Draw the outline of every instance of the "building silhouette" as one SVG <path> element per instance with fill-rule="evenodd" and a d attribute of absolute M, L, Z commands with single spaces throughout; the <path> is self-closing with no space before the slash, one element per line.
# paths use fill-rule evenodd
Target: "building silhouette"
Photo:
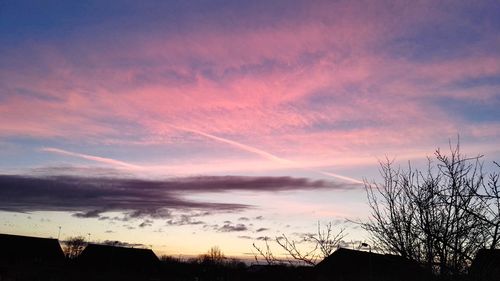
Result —
<path fill-rule="evenodd" d="M 496 281 L 500 280 L 500 249 L 480 249 L 477 253 L 475 258 L 469 270 L 469 279 L 472 281 Z"/>
<path fill-rule="evenodd" d="M 61 271 L 65 264 L 65 257 L 58 240 L 54 239 L 4 234 L 0 234 L 0 280 L 60 280 Z"/>
<path fill-rule="evenodd" d="M 82 252 L 78 258 L 77 263 L 80 267 L 100 271 L 113 271 L 137 273 L 148 273 L 153 272 L 158 269 L 160 262 L 158 258 L 153 251 L 149 249 L 131 248 L 96 244 L 89 244 Z"/>
<path fill-rule="evenodd" d="M 0 234 L 0 264 L 4 266 L 9 265 L 55 265 L 64 262 L 64 254 L 57 239 L 44 238 L 23 236 L 6 234 Z"/>
<path fill-rule="evenodd" d="M 340 248 L 315 266 L 317 281 L 399 281 L 403 280 L 408 281 L 425 281 L 433 279 L 431 273 L 425 270 L 424 267 L 417 263 L 406 259 L 400 256 L 374 253 Z"/>

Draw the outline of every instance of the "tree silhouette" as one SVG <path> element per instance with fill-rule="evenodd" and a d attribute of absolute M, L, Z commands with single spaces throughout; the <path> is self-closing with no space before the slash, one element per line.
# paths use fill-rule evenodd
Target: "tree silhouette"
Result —
<path fill-rule="evenodd" d="M 74 236 L 76 237 L 71 237 L 64 241 L 64 245 L 63 250 L 66 257 L 70 259 L 73 259 L 79 256 L 87 244 L 84 237 L 82 236 Z"/>
<path fill-rule="evenodd" d="M 199 257 L 200 262 L 208 264 L 221 265 L 223 264 L 226 258 L 223 253 L 218 246 L 213 246 L 204 254 Z"/>
<path fill-rule="evenodd" d="M 371 234 L 376 245 L 387 252 L 396 253 L 404 257 L 424 263 L 443 278 L 451 278 L 465 273 L 476 253 L 482 247 L 496 248 L 499 242 L 499 223 L 500 197 L 497 173 L 485 175 L 482 168 L 481 156 L 469 158 L 461 154 L 459 141 L 455 147 L 450 144 L 450 155 L 443 154 L 439 149 L 435 151 L 434 159 L 429 158 L 426 170 L 413 169 L 410 163 L 408 169 L 395 168 L 392 161 L 380 162 L 380 172 L 383 179 L 383 183 L 369 183 L 365 181 L 365 188 L 371 212 L 371 219 L 360 225 Z"/>
<path fill-rule="evenodd" d="M 274 241 L 281 249 L 285 251 L 288 258 L 286 261 L 291 264 L 299 264 L 314 265 L 319 261 L 333 253 L 339 246 L 343 238 L 347 235 L 344 228 L 342 228 L 336 232 L 334 230 L 331 222 L 323 226 L 318 221 L 317 228 L 317 233 L 304 235 L 300 241 L 293 240 L 284 234 L 275 238 Z M 256 261 L 258 262 L 259 257 L 263 258 L 270 265 L 282 263 L 284 261 L 278 259 L 272 252 L 267 239 L 265 239 L 265 248 L 259 247 L 254 242 L 253 247 L 258 252 L 254 256 Z M 299 248 L 299 244 L 305 244 L 310 247 L 305 247 Z"/>

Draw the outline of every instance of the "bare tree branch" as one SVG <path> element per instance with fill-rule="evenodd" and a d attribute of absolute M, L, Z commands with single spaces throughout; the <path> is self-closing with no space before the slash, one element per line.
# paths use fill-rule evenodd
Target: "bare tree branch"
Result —
<path fill-rule="evenodd" d="M 291 240 L 285 233 L 275 238 L 276 244 L 285 252 L 288 257 L 287 262 L 292 265 L 302 264 L 314 266 L 319 260 L 328 256 L 336 250 L 346 235 L 345 228 L 341 228 L 338 232 L 334 232 L 332 223 L 328 223 L 323 227 L 318 221 L 317 229 L 317 233 L 304 235 L 300 241 Z M 279 263 L 279 260 L 274 256 L 266 238 L 265 243 L 265 250 L 253 244 L 254 249 L 256 249 L 258 255 L 254 254 L 257 263 L 259 256 L 265 259 L 269 265 Z M 299 248 L 299 245 L 307 245 Z"/>
<path fill-rule="evenodd" d="M 387 252 L 396 253 L 410 259 L 425 263 L 432 269 L 443 276 L 455 276 L 465 272 L 477 250 L 484 247 L 494 248 L 498 247 L 500 236 L 500 200 L 499 173 L 485 175 L 483 171 L 482 155 L 474 157 L 467 157 L 461 154 L 459 141 L 454 147 L 450 141 L 450 151 L 447 155 L 437 149 L 433 159 L 428 158 L 427 170 L 416 170 L 409 164 L 406 170 L 394 167 L 393 161 L 380 162 L 380 173 L 384 181 L 380 184 L 365 182 L 365 188 L 372 217 L 367 222 L 361 223 L 362 227 L 372 234 L 375 243 Z"/>

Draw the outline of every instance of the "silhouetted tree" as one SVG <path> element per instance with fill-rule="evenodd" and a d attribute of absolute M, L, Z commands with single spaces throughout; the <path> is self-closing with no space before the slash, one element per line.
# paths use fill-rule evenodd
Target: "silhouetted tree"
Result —
<path fill-rule="evenodd" d="M 364 229 L 370 232 L 377 246 L 388 252 L 399 254 L 406 258 L 425 263 L 443 278 L 457 276 L 465 272 L 478 249 L 488 246 L 492 249 L 498 245 L 499 235 L 499 212 L 500 208 L 498 174 L 490 174 L 487 181 L 482 169 L 481 156 L 468 158 L 460 153 L 459 143 L 453 148 L 450 142 L 450 155 L 443 154 L 438 148 L 435 153 L 435 159 L 429 158 L 426 170 L 420 170 L 409 167 L 405 170 L 395 167 L 391 161 L 380 163 L 380 172 L 383 179 L 383 183 L 369 183 L 365 181 L 365 187 L 372 216 L 369 221 L 361 224 Z"/>
<path fill-rule="evenodd" d="M 476 216 L 476 218 L 483 222 L 483 230 L 485 234 L 485 247 L 492 249 L 499 248 L 500 244 L 500 164 L 497 162 L 493 162 L 496 167 L 499 168 L 499 172 L 489 174 L 488 177 L 487 184 L 472 194 L 480 199 L 482 204 L 481 207 L 480 212 L 468 209 L 466 211 L 471 213 Z"/>
<path fill-rule="evenodd" d="M 284 234 L 275 238 L 276 244 L 280 246 L 281 249 L 285 251 L 288 257 L 287 262 L 291 264 L 299 264 L 314 265 L 319 261 L 333 253 L 339 246 L 346 234 L 344 228 L 342 228 L 335 233 L 331 222 L 322 227 L 318 221 L 317 229 L 317 233 L 304 235 L 300 241 L 293 240 Z M 253 247 L 258 253 L 254 255 L 257 262 L 259 256 L 265 259 L 266 263 L 270 265 L 282 263 L 282 261 L 276 258 L 271 250 L 267 238 L 265 241 L 265 248 L 259 247 L 254 242 Z M 305 247 L 299 247 L 298 245 L 308 245 Z"/>
<path fill-rule="evenodd" d="M 84 237 L 82 236 L 74 236 L 76 237 L 71 237 L 64 241 L 64 245 L 63 250 L 66 257 L 70 259 L 73 259 L 79 256 L 87 244 Z"/>
<path fill-rule="evenodd" d="M 183 259 L 179 256 L 180 257 L 176 257 L 169 255 L 163 255 L 159 257 L 160 261 L 164 262 L 165 263 L 179 263 L 183 262 Z"/>
<path fill-rule="evenodd" d="M 202 263 L 219 265 L 223 264 L 226 258 L 218 246 L 214 246 L 208 250 L 208 252 L 200 256 L 199 259 Z"/>
<path fill-rule="evenodd" d="M 269 239 L 267 237 L 263 240 L 265 240 L 265 248 L 260 247 L 253 243 L 253 248 L 258 252 L 253 254 L 256 262 L 259 263 L 259 257 L 263 258 L 268 265 L 275 265 L 280 263 L 280 261 L 275 257 L 270 248 L 269 243 L 268 244 Z"/>

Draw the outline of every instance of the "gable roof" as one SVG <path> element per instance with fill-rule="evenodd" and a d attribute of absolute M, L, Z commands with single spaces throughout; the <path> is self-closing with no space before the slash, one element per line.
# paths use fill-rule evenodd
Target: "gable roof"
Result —
<path fill-rule="evenodd" d="M 352 250 L 343 248 L 340 248 L 315 266 L 317 273 L 323 276 L 323 280 L 416 280 L 425 280 L 431 275 L 422 266 L 417 263 L 396 255 L 381 254 L 363 251 Z"/>
<path fill-rule="evenodd" d="M 130 248 L 96 244 L 89 244 L 82 252 L 78 259 L 79 264 L 96 268 L 105 269 L 141 270 L 150 269 L 159 265 L 159 259 L 152 250 L 148 249 L 134 248 Z"/>
<path fill-rule="evenodd" d="M 24 236 L 5 234 L 0 234 L 0 260 L 4 263 L 47 263 L 60 262 L 64 260 L 64 254 L 57 239 Z"/>
<path fill-rule="evenodd" d="M 470 268 L 469 273 L 471 278 L 469 279 L 480 281 L 498 280 L 498 276 L 500 276 L 500 249 L 480 249 L 476 254 L 476 256 Z"/>

